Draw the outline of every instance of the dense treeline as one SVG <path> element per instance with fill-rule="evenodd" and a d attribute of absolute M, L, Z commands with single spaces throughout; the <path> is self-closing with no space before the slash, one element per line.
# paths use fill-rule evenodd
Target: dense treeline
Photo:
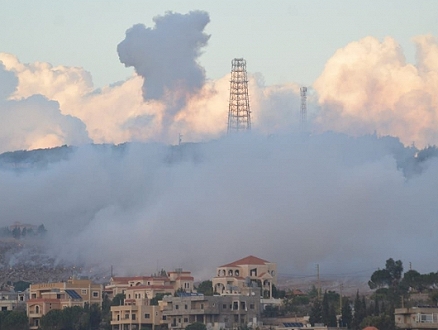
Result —
<path fill-rule="evenodd" d="M 47 231 L 44 225 L 40 224 L 36 229 L 23 227 L 24 228 L 17 227 L 13 227 L 15 228 L 11 229 L 8 227 L 4 227 L 0 228 L 0 237 L 12 237 L 16 239 L 20 239 L 28 237 L 44 237 Z"/>

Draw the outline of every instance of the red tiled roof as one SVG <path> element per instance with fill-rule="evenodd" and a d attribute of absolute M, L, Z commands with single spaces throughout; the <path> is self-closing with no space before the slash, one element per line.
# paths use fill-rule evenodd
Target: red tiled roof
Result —
<path fill-rule="evenodd" d="M 190 276 L 180 276 L 175 279 L 176 280 L 194 280 L 194 277 Z"/>
<path fill-rule="evenodd" d="M 111 278 L 112 282 L 125 283 L 127 283 L 131 281 L 135 281 L 154 280 L 168 280 L 168 278 L 167 277 L 163 277 L 145 276 L 135 276 L 131 277 L 113 277 Z"/>
<path fill-rule="evenodd" d="M 260 258 L 251 255 L 233 262 L 225 265 L 219 267 L 232 267 L 244 265 L 264 265 L 269 262 Z"/>
<path fill-rule="evenodd" d="M 146 289 L 173 289 L 173 286 L 169 285 L 141 285 L 137 286 L 134 286 L 126 288 L 125 289 L 125 290 L 129 290 Z"/>

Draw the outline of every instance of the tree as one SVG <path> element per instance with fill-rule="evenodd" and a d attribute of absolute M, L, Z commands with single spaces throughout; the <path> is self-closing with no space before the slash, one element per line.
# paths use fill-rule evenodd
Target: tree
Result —
<path fill-rule="evenodd" d="M 171 295 L 171 293 L 157 293 L 154 298 L 153 297 L 150 301 L 150 305 L 155 306 L 153 305 L 157 306 L 158 305 L 158 301 L 161 301 L 165 295 L 166 296 Z"/>
<path fill-rule="evenodd" d="M 341 314 L 341 319 L 340 326 L 350 328 L 352 324 L 353 314 L 352 316 L 352 311 L 349 299 L 345 299 L 345 300 L 342 307 Z"/>
<path fill-rule="evenodd" d="M 212 282 L 211 280 L 207 280 L 202 282 L 201 282 L 197 288 L 197 292 L 200 293 L 204 294 L 206 296 L 213 296 L 213 289 Z"/>
<path fill-rule="evenodd" d="M 323 324 L 328 325 L 329 319 L 330 308 L 328 295 L 327 292 L 325 292 L 323 297 L 322 304 L 322 323 L 325 323 Z"/>
<path fill-rule="evenodd" d="M 366 317 L 360 325 L 361 330 L 362 329 L 368 326 L 372 326 L 378 328 L 378 329 L 391 330 L 396 330 L 394 318 L 389 316 L 390 315 L 381 315 L 379 316 L 370 316 Z"/>
<path fill-rule="evenodd" d="M 327 324 L 328 327 L 336 327 L 337 325 L 337 319 L 336 310 L 334 304 L 331 304 L 329 310 L 329 312 Z"/>
<path fill-rule="evenodd" d="M 18 281 L 13 283 L 15 293 L 16 292 L 21 292 L 25 291 L 29 287 L 31 283 L 20 280 L 21 281 Z"/>
<path fill-rule="evenodd" d="M 112 306 L 119 306 L 124 305 L 124 301 L 126 297 L 125 294 L 121 293 L 117 294 L 116 294 L 112 300 L 111 305 Z"/>
<path fill-rule="evenodd" d="M 198 322 L 194 322 L 196 323 L 193 323 L 185 327 L 185 330 L 206 330 L 206 325 L 202 323 Z"/>
<path fill-rule="evenodd" d="M 364 306 L 365 301 L 364 298 L 361 300 L 359 295 L 359 291 L 357 291 L 356 297 L 354 303 L 354 311 L 352 323 L 352 328 L 355 329 L 359 329 L 361 323 L 366 316 L 366 306 Z"/>
<path fill-rule="evenodd" d="M 282 299 L 284 298 L 286 293 L 285 290 L 281 290 L 277 289 L 277 288 L 273 283 L 272 288 L 272 297 L 274 298 L 278 298 Z"/>
<path fill-rule="evenodd" d="M 25 311 L 8 311 L 4 317 L 1 322 L 1 329 L 4 330 L 25 330 L 29 328 L 28 324 L 29 322 L 28 318 Z"/>
<path fill-rule="evenodd" d="M 42 224 L 38 226 L 37 230 L 37 234 L 40 236 L 44 236 L 47 232 L 46 228 L 45 228 L 44 224 Z"/>
<path fill-rule="evenodd" d="M 41 317 L 40 326 L 42 330 L 58 330 L 62 329 L 63 310 L 51 310 Z"/>
<path fill-rule="evenodd" d="M 320 301 L 319 300 L 315 300 L 311 309 L 309 316 L 309 321 L 313 327 L 315 324 L 316 323 L 322 323 L 322 305 Z"/>

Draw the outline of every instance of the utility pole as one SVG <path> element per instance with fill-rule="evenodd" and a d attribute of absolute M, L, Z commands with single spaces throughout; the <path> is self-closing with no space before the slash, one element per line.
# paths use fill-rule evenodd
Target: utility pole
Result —
<path fill-rule="evenodd" d="M 317 297 L 319 301 L 321 297 L 321 290 L 320 275 L 320 271 L 319 264 L 316 265 L 317 271 L 317 286 L 318 284 L 317 293 Z"/>

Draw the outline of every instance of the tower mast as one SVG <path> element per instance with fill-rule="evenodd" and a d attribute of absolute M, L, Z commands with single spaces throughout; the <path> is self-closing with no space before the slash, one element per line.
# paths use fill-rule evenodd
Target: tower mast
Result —
<path fill-rule="evenodd" d="M 250 106 L 249 102 L 248 85 L 246 66 L 246 61 L 242 58 L 234 58 L 232 62 L 230 85 L 229 111 L 228 116 L 228 125 L 227 130 L 228 134 L 245 130 L 251 130 Z"/>

